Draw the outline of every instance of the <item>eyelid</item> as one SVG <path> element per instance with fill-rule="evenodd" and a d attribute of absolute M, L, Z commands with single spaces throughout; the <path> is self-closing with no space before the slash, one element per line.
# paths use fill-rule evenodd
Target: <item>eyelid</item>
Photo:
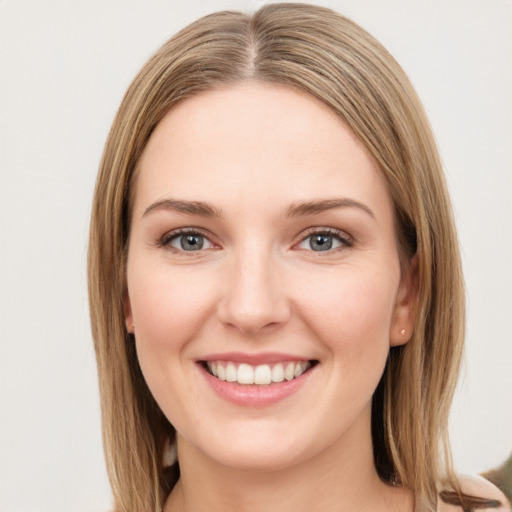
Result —
<path fill-rule="evenodd" d="M 186 253 L 190 255 L 197 251 L 186 251 L 175 248 L 170 245 L 171 240 L 183 235 L 190 234 L 199 235 L 207 239 L 214 247 L 198 250 L 197 252 L 219 248 L 219 244 L 215 242 L 213 235 L 201 228 L 191 227 L 185 227 L 171 230 L 165 233 L 155 241 L 155 246 L 169 249 L 179 253 Z M 325 251 L 315 251 L 311 250 L 307 252 L 318 252 L 320 256 L 322 253 L 331 253 L 342 248 L 352 247 L 354 244 L 354 238 L 344 231 L 336 228 L 321 226 L 316 226 L 307 229 L 301 233 L 298 241 L 294 243 L 293 247 L 295 248 L 309 237 L 316 234 L 332 236 L 342 243 L 343 247 L 332 249 Z"/>
<path fill-rule="evenodd" d="M 184 228 L 179 228 L 168 231 L 162 236 L 156 240 L 155 245 L 158 247 L 166 248 L 180 254 L 185 253 L 189 255 L 193 255 L 193 253 L 197 253 L 216 248 L 218 248 L 218 244 L 213 239 L 212 235 L 201 228 L 191 227 L 186 227 Z M 170 245 L 171 241 L 179 237 L 187 234 L 200 235 L 209 241 L 214 247 L 204 249 L 200 249 L 196 251 L 187 251 L 178 249 Z"/>
<path fill-rule="evenodd" d="M 323 227 L 317 226 L 306 229 L 300 236 L 300 240 L 293 246 L 295 247 L 306 240 L 311 236 L 316 234 L 321 235 L 326 235 L 331 236 L 335 238 L 342 243 L 343 247 L 333 249 L 325 251 L 315 251 L 311 250 L 307 252 L 315 252 L 320 255 L 333 252 L 340 249 L 353 247 L 355 242 L 352 236 L 342 230 L 336 228 L 328 227 Z"/>

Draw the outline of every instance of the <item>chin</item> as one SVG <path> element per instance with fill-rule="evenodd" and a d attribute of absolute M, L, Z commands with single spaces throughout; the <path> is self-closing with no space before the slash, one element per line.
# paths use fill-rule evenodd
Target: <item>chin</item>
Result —
<path fill-rule="evenodd" d="M 220 454 L 216 453 L 209 456 L 215 459 L 215 461 L 223 466 L 228 467 L 234 470 L 243 472 L 270 473 L 286 469 L 301 463 L 307 457 L 301 456 L 295 449 L 292 453 L 274 452 L 270 449 L 260 449 L 243 449 L 236 453 L 233 452 Z"/>
<path fill-rule="evenodd" d="M 191 449 L 198 452 L 215 464 L 238 471 L 247 472 L 264 472 L 268 473 L 285 469 L 301 463 L 311 455 L 298 448 L 308 446 L 307 442 L 300 442 L 293 436 L 289 436 L 287 441 L 283 443 L 283 431 L 279 430 L 278 435 L 270 435 L 262 438 L 261 434 L 251 435 L 251 429 L 247 429 L 246 433 L 225 436 L 210 436 L 204 445 L 198 443 L 194 446 L 185 440 L 185 450 Z"/>

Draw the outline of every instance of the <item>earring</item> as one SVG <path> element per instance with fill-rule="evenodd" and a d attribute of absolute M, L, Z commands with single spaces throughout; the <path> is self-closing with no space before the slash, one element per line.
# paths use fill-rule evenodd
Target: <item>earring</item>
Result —
<path fill-rule="evenodd" d="M 162 462 L 163 462 L 163 467 L 165 468 L 173 466 L 177 461 L 177 450 L 176 439 L 172 443 L 169 437 L 167 439 L 164 446 Z"/>
<path fill-rule="evenodd" d="M 400 332 L 400 333 L 403 337 L 406 333 L 406 330 L 404 329 L 403 328 Z"/>

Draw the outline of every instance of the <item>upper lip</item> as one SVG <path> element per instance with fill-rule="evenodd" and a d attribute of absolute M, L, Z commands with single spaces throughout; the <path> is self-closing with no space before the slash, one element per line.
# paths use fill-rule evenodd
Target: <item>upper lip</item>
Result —
<path fill-rule="evenodd" d="M 313 359 L 307 357 L 284 353 L 268 352 L 256 354 L 252 354 L 237 352 L 227 352 L 223 353 L 218 353 L 206 355 L 205 357 L 198 358 L 198 361 L 206 362 L 213 361 L 227 361 L 239 363 L 244 363 L 252 365 L 272 364 L 293 361 L 309 361 Z"/>

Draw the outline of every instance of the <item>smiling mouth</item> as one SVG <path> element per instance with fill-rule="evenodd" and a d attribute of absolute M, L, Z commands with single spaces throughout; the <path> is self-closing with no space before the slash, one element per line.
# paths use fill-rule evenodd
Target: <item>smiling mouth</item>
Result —
<path fill-rule="evenodd" d="M 245 385 L 268 385 L 280 383 L 286 381 L 291 381 L 300 377 L 319 362 L 315 360 L 307 361 L 293 361 L 271 364 L 253 365 L 228 361 L 202 361 L 203 368 L 211 375 L 220 380 Z"/>

